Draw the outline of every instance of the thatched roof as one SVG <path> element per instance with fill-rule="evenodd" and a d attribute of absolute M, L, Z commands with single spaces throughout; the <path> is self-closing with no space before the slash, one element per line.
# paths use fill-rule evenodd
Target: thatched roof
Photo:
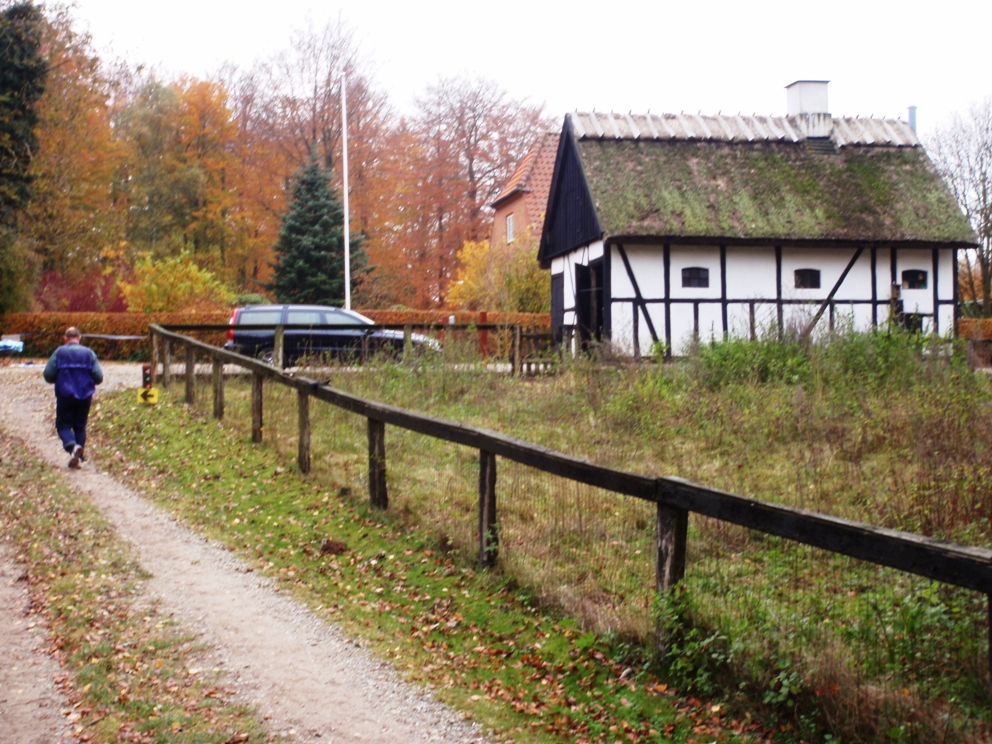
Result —
<path fill-rule="evenodd" d="M 693 139 L 670 137 L 593 136 L 573 130 L 567 117 L 555 172 L 561 194 L 553 186 L 540 259 L 544 261 L 573 249 L 575 240 L 588 240 L 595 224 L 604 238 L 744 242 L 901 244 L 910 243 L 961 247 L 975 244 L 974 233 L 921 146 L 884 144 L 837 146 L 836 140 L 790 139 L 732 140 L 725 136 Z M 555 209 L 555 200 L 581 189 L 583 179 L 590 213 L 581 230 L 554 222 L 575 222 L 575 207 Z"/>

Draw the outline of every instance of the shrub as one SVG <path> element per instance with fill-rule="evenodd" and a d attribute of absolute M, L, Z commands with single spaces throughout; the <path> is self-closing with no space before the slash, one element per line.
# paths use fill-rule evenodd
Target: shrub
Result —
<path fill-rule="evenodd" d="M 86 338 L 87 334 L 115 336 L 147 336 L 149 323 L 168 324 L 227 324 L 229 313 L 17 313 L 0 315 L 0 331 L 4 334 L 20 334 L 25 344 L 24 356 L 48 357 L 63 341 L 63 335 L 68 326 L 78 326 L 84 335 L 83 343 L 93 349 L 102 360 L 146 360 L 150 358 L 150 340 L 117 340 Z"/>

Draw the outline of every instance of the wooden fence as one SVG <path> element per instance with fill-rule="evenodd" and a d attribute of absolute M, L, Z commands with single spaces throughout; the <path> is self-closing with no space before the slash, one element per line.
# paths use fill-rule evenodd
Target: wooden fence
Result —
<path fill-rule="evenodd" d="M 298 375 L 290 375 L 260 361 L 218 348 L 151 324 L 153 376 L 157 373 L 157 360 L 163 361 L 163 386 L 170 385 L 172 343 L 185 345 L 186 403 L 195 404 L 195 358 L 198 353 L 212 360 L 213 414 L 218 420 L 224 416 L 224 363 L 236 365 L 252 373 L 252 441 L 262 441 L 262 388 L 266 380 L 294 388 L 298 394 L 298 466 L 304 474 L 310 471 L 310 399 L 314 398 L 367 418 L 369 491 L 371 506 L 387 510 L 385 425 L 393 426 L 479 450 L 478 551 L 480 566 L 493 566 L 499 554 L 499 528 L 497 504 L 497 456 L 554 475 L 656 504 L 655 566 L 657 592 L 667 592 L 684 577 L 688 520 L 690 512 L 850 557 L 986 594 L 992 622 L 992 550 L 970 547 L 785 506 L 766 503 L 672 477 L 652 477 L 609 468 L 491 431 L 431 417 L 354 396 Z M 658 651 L 664 654 L 668 645 L 664 630 L 659 624 L 656 640 Z M 990 669 L 992 673 L 992 625 L 990 621 Z"/>
<path fill-rule="evenodd" d="M 448 324 L 428 325 L 406 324 L 379 324 L 361 327 L 362 331 L 394 330 L 403 331 L 403 349 L 407 350 L 411 348 L 414 329 L 426 330 L 441 339 L 444 335 L 469 332 L 477 334 L 479 353 L 484 359 L 494 355 L 499 356 L 499 345 L 497 337 L 506 337 L 505 354 L 512 375 L 536 375 L 556 365 L 558 353 L 550 328 L 545 326 L 526 326 L 519 324 L 482 323 L 478 324 Z M 265 330 L 274 332 L 273 365 L 281 369 L 283 365 L 285 332 L 297 330 L 308 331 L 333 329 L 340 330 L 342 326 L 324 326 L 308 324 L 291 324 L 271 325 L 238 324 L 236 328 L 238 332 Z M 187 331 L 204 332 L 230 331 L 233 327 L 228 324 L 167 324 L 154 327 L 171 332 Z M 356 347 L 355 354 L 360 362 L 371 352 L 368 346 L 369 337 L 365 337 L 365 344 Z"/>

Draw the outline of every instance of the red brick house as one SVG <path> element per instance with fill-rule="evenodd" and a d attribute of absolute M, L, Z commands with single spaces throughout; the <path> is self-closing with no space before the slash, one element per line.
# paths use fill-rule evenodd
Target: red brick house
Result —
<path fill-rule="evenodd" d="M 559 133 L 546 133 L 540 137 L 530 149 L 496 199 L 490 205 L 495 211 L 491 240 L 492 246 L 503 242 L 512 243 L 528 232 L 537 237 L 541 234 L 558 149 Z"/>

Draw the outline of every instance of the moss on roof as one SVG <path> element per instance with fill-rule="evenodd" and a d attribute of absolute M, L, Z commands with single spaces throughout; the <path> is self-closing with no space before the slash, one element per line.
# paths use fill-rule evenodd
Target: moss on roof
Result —
<path fill-rule="evenodd" d="M 948 189 L 921 148 L 848 147 L 835 154 L 813 153 L 804 144 L 589 140 L 576 142 L 596 211 L 606 235 L 862 241 L 916 241 L 964 244 L 975 243 L 975 236 Z"/>

